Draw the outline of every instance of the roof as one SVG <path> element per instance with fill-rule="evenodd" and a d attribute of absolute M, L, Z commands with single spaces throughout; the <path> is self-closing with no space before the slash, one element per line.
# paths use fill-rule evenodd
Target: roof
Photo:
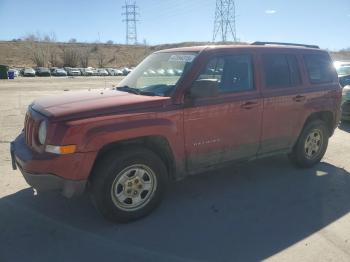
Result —
<path fill-rule="evenodd" d="M 301 46 L 285 45 L 272 45 L 274 44 L 268 45 L 252 45 L 246 44 L 248 45 L 212 45 L 200 46 L 182 47 L 167 49 L 161 50 L 156 52 L 200 52 L 206 50 L 216 50 L 223 49 L 221 50 L 232 49 L 277 49 L 300 50 L 313 50 L 318 51 L 322 50 L 318 48 L 313 48 Z"/>

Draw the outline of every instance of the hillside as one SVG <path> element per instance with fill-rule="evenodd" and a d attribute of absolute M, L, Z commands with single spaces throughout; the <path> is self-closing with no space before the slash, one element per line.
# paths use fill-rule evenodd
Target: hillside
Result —
<path fill-rule="evenodd" d="M 0 64 L 3 64 L 15 67 L 24 67 L 28 66 L 32 67 L 36 66 L 35 60 L 38 59 L 44 60 L 45 66 L 62 66 L 69 61 L 73 60 L 73 64 L 84 67 L 84 64 L 94 67 L 118 67 L 127 66 L 129 67 L 137 65 L 143 58 L 154 51 L 163 49 L 184 46 L 201 45 L 212 44 L 201 42 L 191 42 L 171 44 L 166 44 L 153 46 L 133 45 L 106 44 L 98 43 L 55 43 L 35 42 L 19 41 L 21 42 L 5 41 L 0 41 Z M 330 52 L 334 60 L 350 60 L 350 52 Z M 66 58 L 69 56 L 70 60 Z"/>
<path fill-rule="evenodd" d="M 45 66 L 64 66 L 65 55 L 71 51 L 75 52 L 84 58 L 88 58 L 88 66 L 97 67 L 110 67 L 135 66 L 146 56 L 151 53 L 158 50 L 175 47 L 207 44 L 209 43 L 198 43 L 194 42 L 188 43 L 169 44 L 153 46 L 133 45 L 106 44 L 90 43 L 55 43 L 35 42 L 19 41 L 21 42 L 5 41 L 0 41 L 0 64 L 8 65 L 14 67 L 32 67 L 36 66 L 35 60 L 35 56 L 44 56 L 46 61 Z M 82 66 L 81 57 L 77 57 L 77 66 Z"/>

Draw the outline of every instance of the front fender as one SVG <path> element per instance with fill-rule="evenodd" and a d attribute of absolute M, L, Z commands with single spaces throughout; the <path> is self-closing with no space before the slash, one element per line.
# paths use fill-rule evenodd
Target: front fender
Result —
<path fill-rule="evenodd" d="M 64 144 L 76 144 L 78 152 L 98 152 L 104 147 L 109 144 L 142 137 L 153 136 L 161 136 L 167 140 L 171 149 L 176 162 L 176 164 L 182 163 L 184 158 L 184 147 L 183 124 L 182 114 L 181 109 L 175 112 L 173 111 L 158 113 L 135 115 L 130 115 L 122 117 L 114 116 L 107 116 L 98 118 L 74 121 L 66 124 L 71 127 L 69 127 L 64 137 Z M 160 115 L 166 117 L 159 117 Z"/>

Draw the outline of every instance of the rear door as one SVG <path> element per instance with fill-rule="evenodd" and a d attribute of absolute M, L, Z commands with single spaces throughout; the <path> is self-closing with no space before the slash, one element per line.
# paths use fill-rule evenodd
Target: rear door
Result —
<path fill-rule="evenodd" d="M 301 60 L 299 56 L 294 54 L 272 51 L 261 54 L 260 59 L 261 59 L 263 88 L 262 87 L 263 107 L 263 114 L 262 133 L 261 146 L 259 150 L 259 154 L 264 154 L 288 150 L 295 141 L 295 137 L 299 134 L 301 121 L 306 98 L 301 92 L 302 86 L 302 79 L 300 69 Z"/>
<path fill-rule="evenodd" d="M 256 78 L 254 76 L 255 66 L 253 54 L 238 54 L 236 55 L 218 55 L 210 58 L 206 65 L 197 79 L 215 79 L 219 80 L 220 92 L 218 96 L 212 97 L 200 98 L 192 101 L 192 104 L 184 109 L 184 121 L 185 143 L 187 162 L 187 168 L 191 171 L 211 166 L 220 163 L 233 160 L 255 156 L 259 147 L 261 126 L 262 104 L 258 88 L 255 84 Z"/>

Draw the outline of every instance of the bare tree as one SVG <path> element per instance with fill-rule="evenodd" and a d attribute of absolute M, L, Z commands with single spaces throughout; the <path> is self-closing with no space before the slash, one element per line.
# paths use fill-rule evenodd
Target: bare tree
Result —
<path fill-rule="evenodd" d="M 46 33 L 42 33 L 38 31 L 35 33 L 28 33 L 21 38 L 21 39 L 25 41 L 36 42 L 52 42 L 50 43 L 56 42 L 56 36 L 54 32 Z"/>
<path fill-rule="evenodd" d="M 57 41 L 56 38 L 56 36 L 54 32 L 49 32 L 51 33 L 45 33 L 42 39 L 41 40 L 41 41 L 51 43 L 53 43 Z"/>
<path fill-rule="evenodd" d="M 99 50 L 97 53 L 97 57 L 98 67 L 103 68 L 105 65 L 106 59 L 105 55 L 104 55 L 102 50 Z"/>
<path fill-rule="evenodd" d="M 58 54 L 58 50 L 56 48 L 52 47 L 50 47 L 49 50 L 49 62 L 50 66 L 56 67 L 60 65 L 59 55 Z"/>
<path fill-rule="evenodd" d="M 38 68 L 39 67 L 45 67 L 47 64 L 47 54 L 44 49 L 41 48 L 37 46 L 36 46 L 31 50 L 33 51 L 32 56 L 32 60 Z"/>
<path fill-rule="evenodd" d="M 58 63 L 57 52 L 51 43 L 56 42 L 56 37 L 54 32 L 43 34 L 38 31 L 35 33 L 29 33 L 21 38 L 29 43 L 27 45 L 30 50 L 32 61 L 36 66 L 41 67 L 48 66 L 48 64 L 55 65 Z"/>
<path fill-rule="evenodd" d="M 40 39 L 36 34 L 32 33 L 29 33 L 25 35 L 21 38 L 25 41 L 33 42 L 40 41 Z"/>
<path fill-rule="evenodd" d="M 71 43 L 77 43 L 77 39 L 75 38 L 71 38 L 71 40 L 70 38 L 68 42 Z"/>
<path fill-rule="evenodd" d="M 78 65 L 79 61 L 79 53 L 77 49 L 75 48 L 64 48 L 63 51 L 63 64 L 64 66 L 75 67 Z"/>
<path fill-rule="evenodd" d="M 80 62 L 81 66 L 85 68 L 88 67 L 89 64 L 90 52 L 89 48 L 82 48 L 80 51 L 79 55 L 80 59 Z"/>
<path fill-rule="evenodd" d="M 91 53 L 94 53 L 98 51 L 99 49 L 99 48 L 98 44 L 95 44 L 91 49 Z"/>
<path fill-rule="evenodd" d="M 36 41 L 30 41 L 28 39 L 25 46 L 29 51 L 31 55 L 31 59 L 36 66 L 39 67 L 43 67 L 47 66 L 48 62 L 48 50 L 46 46 Z"/>

